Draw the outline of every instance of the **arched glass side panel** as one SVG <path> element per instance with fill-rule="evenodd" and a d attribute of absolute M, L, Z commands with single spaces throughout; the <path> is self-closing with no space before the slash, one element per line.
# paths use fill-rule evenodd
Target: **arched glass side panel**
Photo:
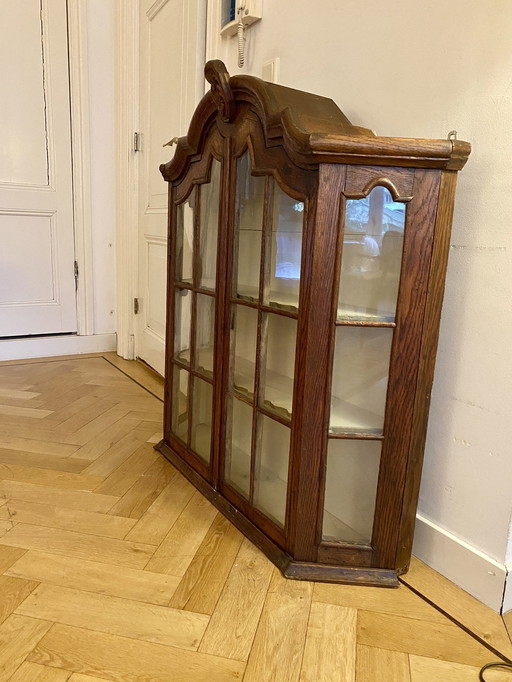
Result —
<path fill-rule="evenodd" d="M 212 161 L 210 182 L 199 186 L 200 192 L 200 226 L 199 249 L 199 284 L 200 288 L 211 290 L 215 289 L 217 262 L 217 251 L 221 176 L 221 163 L 213 157 Z"/>
<path fill-rule="evenodd" d="M 345 220 L 337 316 L 339 320 L 376 321 L 394 321 L 397 299 L 402 256 L 405 219 L 405 204 L 394 201 L 388 189 L 379 185 L 373 189 L 368 196 L 362 199 L 346 201 Z"/>

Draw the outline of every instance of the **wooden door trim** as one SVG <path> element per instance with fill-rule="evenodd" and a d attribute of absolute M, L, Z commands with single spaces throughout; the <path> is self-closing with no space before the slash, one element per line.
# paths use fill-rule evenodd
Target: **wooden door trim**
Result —
<path fill-rule="evenodd" d="M 139 128 L 139 24 L 140 0 L 116 0 L 115 8 L 117 29 L 116 36 L 116 68 L 116 172 L 117 180 L 116 203 L 117 337 L 117 353 L 125 359 L 135 359 L 134 345 L 135 323 L 133 308 L 133 301 L 137 292 L 138 264 L 138 202 L 139 166 L 137 154 L 133 150 L 133 134 Z"/>
<path fill-rule="evenodd" d="M 87 7 L 79 0 L 67 0 L 69 73 L 73 189 L 72 194 L 74 225 L 74 237 L 75 257 L 79 272 L 76 297 L 78 335 L 94 335 L 94 309 L 93 286 L 92 247 L 90 164 L 89 102 L 88 44 L 87 39 Z"/>

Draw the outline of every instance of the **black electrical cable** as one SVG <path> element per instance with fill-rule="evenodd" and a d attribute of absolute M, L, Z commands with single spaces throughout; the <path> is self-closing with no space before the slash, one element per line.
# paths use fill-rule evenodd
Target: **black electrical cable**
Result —
<path fill-rule="evenodd" d="M 487 669 L 494 668 L 504 668 L 512 671 L 512 664 L 503 662 L 494 662 L 484 665 L 481 670 L 480 669 L 479 678 L 480 682 L 486 682 L 486 678 L 484 678 L 483 674 Z"/>

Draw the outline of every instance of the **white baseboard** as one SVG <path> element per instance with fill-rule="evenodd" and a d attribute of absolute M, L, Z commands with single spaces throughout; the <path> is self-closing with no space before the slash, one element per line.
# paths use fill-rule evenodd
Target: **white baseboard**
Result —
<path fill-rule="evenodd" d="M 467 592 L 494 610 L 499 613 L 502 608 L 507 572 L 507 565 L 500 563 L 419 514 L 417 516 L 413 550 L 413 554 L 425 563 L 459 586 Z M 512 587 L 510 587 L 510 599 L 512 603 Z"/>
<path fill-rule="evenodd" d="M 8 339 L 0 340 L 0 361 L 64 355 L 116 351 L 116 333 L 84 336 L 77 335 L 36 337 L 17 339 Z"/>

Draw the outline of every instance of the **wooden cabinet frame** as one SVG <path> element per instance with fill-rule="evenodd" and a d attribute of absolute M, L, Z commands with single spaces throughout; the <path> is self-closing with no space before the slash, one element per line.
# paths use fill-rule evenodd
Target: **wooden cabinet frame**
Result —
<path fill-rule="evenodd" d="M 407 570 L 411 549 L 448 251 L 457 170 L 462 168 L 470 152 L 469 144 L 461 141 L 379 138 L 366 129 L 354 127 L 331 100 L 260 81 L 250 76 L 229 77 L 222 62 L 214 61 L 206 65 L 206 77 L 213 86 L 197 107 L 187 137 L 180 139 L 174 159 L 160 168 L 169 185 L 168 309 L 164 438 L 156 447 L 290 578 L 396 586 L 397 576 Z M 272 420 L 290 425 L 290 443 L 285 525 L 276 523 L 224 479 L 230 347 L 231 306 L 237 304 L 258 310 L 258 330 L 266 313 L 297 319 L 297 339 L 291 422 L 271 412 Z M 174 355 L 175 290 L 180 289 L 192 291 L 191 364 L 194 356 L 196 294 L 212 295 L 199 287 L 199 224 L 201 220 L 201 186 L 209 181 L 213 157 L 222 163 L 216 268 L 214 357 L 213 374 L 213 400 L 211 457 L 209 465 L 171 431 L 172 365 L 181 366 Z M 395 320 L 391 321 L 336 320 L 346 200 L 366 197 L 377 185 L 387 188 L 394 201 L 406 203 L 402 263 Z M 389 328 L 393 334 L 383 434 L 329 433 L 329 415 L 336 326 Z M 368 545 L 321 540 L 328 437 L 355 440 L 380 440 L 382 445 L 372 537 Z M 305 206 L 298 312 L 268 307 L 262 297 L 264 256 L 269 253 L 271 214 L 271 182 Z M 253 176 L 265 176 L 259 295 L 257 303 L 233 299 L 235 190 L 237 161 L 248 149 Z M 196 191 L 194 241 L 194 274 L 192 283 L 176 283 L 177 207 Z M 246 403 L 253 406 L 253 419 L 267 410 L 258 400 L 259 332 L 254 397 Z M 255 429 L 254 425 L 249 490 L 253 491 Z M 190 377 L 205 377 L 183 364 Z"/>

